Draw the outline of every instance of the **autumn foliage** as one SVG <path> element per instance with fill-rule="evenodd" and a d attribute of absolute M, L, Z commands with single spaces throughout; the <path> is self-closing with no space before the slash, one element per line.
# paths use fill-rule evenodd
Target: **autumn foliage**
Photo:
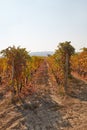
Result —
<path fill-rule="evenodd" d="M 26 48 L 22 48 L 13 46 L 14 47 L 9 47 L 4 50 L 1 51 L 0 64 L 0 85 L 4 79 L 5 79 L 13 95 L 20 95 L 21 91 L 23 93 L 28 93 L 28 89 L 30 91 L 34 89 L 32 83 L 34 74 L 36 73 L 41 64 L 44 60 L 44 57 L 36 56 L 30 56 L 29 52 L 27 52 Z M 87 79 L 87 48 L 83 48 L 81 52 L 77 53 L 75 53 L 75 49 L 74 48 L 71 44 L 71 42 L 66 42 L 68 41 L 61 43 L 60 42 L 56 49 L 54 54 L 47 57 L 46 59 L 55 78 L 58 84 L 65 86 L 66 89 L 65 83 L 66 84 L 68 83 L 64 81 L 71 77 L 72 72 L 79 73 L 77 74 Z M 68 55 L 68 61 L 66 64 L 66 59 Z M 66 74 L 67 72 L 67 76 Z"/>
<path fill-rule="evenodd" d="M 4 78 L 7 77 L 8 81 L 8 85 L 11 86 L 11 88 L 10 86 L 13 95 L 19 94 L 17 95 L 19 95 L 24 87 L 26 87 L 30 82 L 33 76 L 33 75 L 36 71 L 40 65 L 42 60 L 42 58 L 40 57 L 34 57 L 36 56 L 31 57 L 29 54 L 29 52 L 27 52 L 25 48 L 23 48 L 12 46 L 14 47 L 9 47 L 4 50 L 1 51 L 2 57 L 0 59 L 0 74 L 2 79 L 4 74 Z"/>
<path fill-rule="evenodd" d="M 83 48 L 81 52 L 74 54 L 71 58 L 71 65 L 72 71 L 78 73 L 78 75 L 82 76 L 83 78 L 87 78 L 87 48 Z"/>

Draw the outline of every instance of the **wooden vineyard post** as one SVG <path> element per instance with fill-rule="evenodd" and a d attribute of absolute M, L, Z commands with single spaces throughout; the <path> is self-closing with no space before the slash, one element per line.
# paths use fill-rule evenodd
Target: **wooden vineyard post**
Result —
<path fill-rule="evenodd" d="M 69 63 L 69 58 L 68 53 L 66 53 L 66 57 L 65 66 L 65 81 L 64 85 L 65 89 L 65 92 L 67 92 L 68 82 L 68 75 Z"/>
<path fill-rule="evenodd" d="M 12 100 L 14 100 L 14 60 L 13 58 L 12 65 L 12 78 L 11 76 L 12 80 L 11 78 L 12 82 L 12 86 L 11 84 L 12 90 Z"/>

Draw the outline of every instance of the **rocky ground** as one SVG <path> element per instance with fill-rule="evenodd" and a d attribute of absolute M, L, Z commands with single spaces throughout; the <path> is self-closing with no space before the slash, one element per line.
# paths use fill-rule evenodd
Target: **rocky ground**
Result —
<path fill-rule="evenodd" d="M 61 86 L 58 85 L 51 71 L 49 64 L 45 61 L 41 64 L 41 65 L 39 69 L 37 71 L 33 76 L 32 84 L 34 89 L 35 89 L 34 93 L 28 96 L 21 102 L 20 102 L 13 104 L 10 101 L 11 93 L 7 90 L 9 89 L 4 89 L 3 83 L 0 87 L 0 130 L 87 130 L 87 83 L 78 79 L 74 78 L 73 79 L 69 81 L 67 91 L 68 91 L 67 95 L 62 92 L 65 90 L 61 90 Z"/>

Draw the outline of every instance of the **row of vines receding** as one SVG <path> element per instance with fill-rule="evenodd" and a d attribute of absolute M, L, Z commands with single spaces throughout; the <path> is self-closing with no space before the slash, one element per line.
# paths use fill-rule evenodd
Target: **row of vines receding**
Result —
<path fill-rule="evenodd" d="M 2 84 L 5 80 L 7 83 L 7 85 L 10 89 L 12 93 L 12 99 L 14 99 L 14 96 L 17 95 L 19 96 L 23 88 L 30 83 L 33 77 L 33 74 L 36 73 L 36 72 L 40 65 L 43 60 L 43 58 L 41 57 L 34 56 L 30 56 L 29 52 L 27 52 L 25 48 L 23 48 L 12 46 L 14 47 L 9 47 L 4 50 L 1 51 L 0 64 L 0 84 Z"/>
<path fill-rule="evenodd" d="M 77 75 L 83 76 L 87 81 L 87 48 L 83 48 L 81 52 L 76 53 L 75 50 L 75 49 L 71 44 L 71 42 L 65 41 L 67 42 L 59 43 L 59 44 L 53 55 L 48 57 L 48 61 L 51 67 L 52 73 L 53 73 L 58 84 L 62 84 L 64 87 L 65 91 L 67 91 L 68 84 L 68 80 L 72 78 L 73 71 L 74 72 L 79 74 Z"/>
<path fill-rule="evenodd" d="M 37 71 L 44 59 L 44 57 L 36 56 L 30 56 L 30 53 L 24 48 L 17 47 L 17 49 L 14 45 L 13 47 L 9 47 L 4 50 L 1 51 L 0 64 L 0 84 L 2 84 L 5 80 L 12 93 L 12 97 L 13 99 L 15 95 L 17 95 L 19 96 L 22 90 L 32 81 L 33 77 L 33 76 Z M 68 80 L 71 78 L 73 73 L 76 73 L 81 76 L 87 80 L 87 48 L 83 48 L 81 52 L 76 53 L 75 50 L 76 49 L 72 46 L 70 41 L 66 41 L 66 42 L 59 43 L 59 44 L 56 49 L 54 54 L 50 56 L 50 54 L 47 59 L 47 60 L 50 66 L 52 73 L 53 73 L 57 83 L 64 86 L 65 91 L 67 91 L 68 84 Z"/>

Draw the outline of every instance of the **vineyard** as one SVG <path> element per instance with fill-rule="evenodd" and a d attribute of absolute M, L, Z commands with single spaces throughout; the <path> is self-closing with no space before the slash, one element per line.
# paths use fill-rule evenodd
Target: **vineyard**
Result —
<path fill-rule="evenodd" d="M 72 71 L 76 73 L 80 76 L 84 78 L 86 81 L 87 79 L 87 48 L 83 48 L 83 51 L 79 53 L 78 53 L 71 57 L 71 63 Z"/>
<path fill-rule="evenodd" d="M 87 48 L 83 48 L 80 53 L 75 52 L 75 48 L 71 45 L 71 42 L 65 41 L 67 42 L 59 43 L 59 44 L 53 55 L 48 55 L 47 57 L 35 56 L 30 56 L 29 52 L 26 51 L 26 48 L 17 47 L 17 49 L 15 46 L 6 48 L 6 49 L 1 51 L 0 56 L 0 130 L 87 130 Z"/>

